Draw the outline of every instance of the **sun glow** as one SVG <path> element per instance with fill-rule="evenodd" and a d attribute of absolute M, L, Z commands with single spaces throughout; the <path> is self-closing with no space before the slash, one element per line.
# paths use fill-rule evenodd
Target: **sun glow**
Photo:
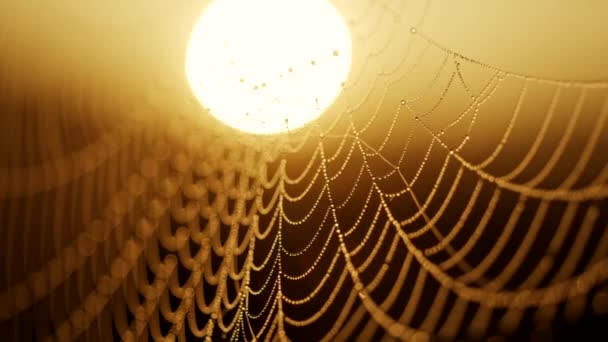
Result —
<path fill-rule="evenodd" d="M 188 45 L 186 59 L 186 75 L 191 89 L 204 108 L 220 121 L 236 129 L 253 134 L 274 134 L 297 129 L 318 118 L 334 101 L 340 93 L 349 73 L 351 65 L 351 39 L 349 29 L 335 7 L 326 0 L 214 0 L 206 9 L 194 28 Z"/>

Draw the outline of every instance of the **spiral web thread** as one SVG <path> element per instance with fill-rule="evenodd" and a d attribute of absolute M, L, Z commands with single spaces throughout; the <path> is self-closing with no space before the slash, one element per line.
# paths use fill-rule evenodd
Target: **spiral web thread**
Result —
<path fill-rule="evenodd" d="M 45 335 L 48 339 L 104 339 L 111 330 L 123 340 L 171 340 L 192 337 L 237 340 L 301 339 L 315 329 L 315 339 L 328 340 L 354 338 L 369 340 L 382 336 L 406 340 L 424 340 L 434 337 L 483 336 L 491 330 L 512 333 L 530 312 L 537 326 L 555 320 L 561 314 L 576 321 L 589 301 L 597 313 L 605 310 L 606 290 L 600 289 L 608 277 L 608 236 L 606 208 L 608 169 L 606 150 L 608 83 L 552 80 L 508 72 L 470 59 L 433 41 L 421 30 L 424 13 L 417 24 L 403 22 L 400 15 L 409 4 L 399 0 L 370 3 L 351 23 L 356 44 L 371 45 L 364 68 L 373 68 L 374 57 L 399 50 L 400 62 L 377 72 L 370 83 L 355 77 L 344 86 L 345 108 L 328 122 L 320 122 L 301 132 L 270 139 L 239 137 L 220 128 L 214 134 L 180 116 L 154 143 L 137 167 L 114 192 L 102 216 L 90 221 L 65 247 L 56 242 L 57 253 L 26 279 L 15 282 L 0 294 L 0 319 L 7 322 L 34 309 L 38 315 L 50 315 L 38 303 L 50 301 L 49 310 L 60 306 L 66 312 Z M 79 153 L 20 176 L 5 170 L 3 192 L 15 199 L 67 184 L 119 154 L 118 163 L 126 164 L 132 145 L 128 132 L 134 127 L 120 127 Z M 482 118 L 498 114 L 489 103 L 497 97 L 508 104 L 497 141 L 483 157 L 474 153 L 476 135 L 483 135 Z M 425 88 L 393 100 L 386 95 L 419 69 L 431 68 Z M 535 135 L 528 141 L 517 135 L 522 121 L 534 114 L 541 118 Z M 523 153 L 506 172 L 496 172 L 494 167 L 512 146 Z M 463 109 L 448 116 L 440 113 L 448 97 L 461 98 Z M 578 151 L 568 164 L 569 172 L 557 180 L 556 171 L 572 145 Z M 543 108 L 525 109 L 541 90 L 550 95 Z M 392 32 L 380 45 L 375 34 L 381 24 L 391 26 Z M 382 94 L 372 111 L 363 108 L 374 91 Z M 349 98 L 350 90 L 364 88 L 364 96 Z M 33 182 L 27 179 L 29 174 L 50 174 Z M 471 73 L 484 81 L 472 86 Z M 363 18 L 376 26 L 358 27 Z M 90 267 L 100 258 L 107 267 Z M 53 173 L 53 169 L 71 169 L 72 173 Z M 383 133 L 380 137 L 370 132 L 380 126 Z M 67 294 L 80 286 L 78 298 Z M 577 133 L 580 126 L 587 131 L 581 139 Z M 61 194 L 54 202 L 63 207 Z M 14 235 L 17 224 L 7 225 Z M 83 280 L 91 274 L 94 283 Z"/>

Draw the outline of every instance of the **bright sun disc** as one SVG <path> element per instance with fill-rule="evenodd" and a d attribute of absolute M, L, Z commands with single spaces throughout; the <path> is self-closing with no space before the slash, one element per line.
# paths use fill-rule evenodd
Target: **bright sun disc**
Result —
<path fill-rule="evenodd" d="M 195 96 L 212 115 L 224 123 L 239 130 L 256 134 L 274 134 L 299 128 L 319 117 L 340 93 L 351 67 L 351 39 L 349 30 L 343 19 L 334 6 L 325 0 L 214 0 L 207 8 L 193 29 L 187 49 L 186 62 L 186 77 Z"/>

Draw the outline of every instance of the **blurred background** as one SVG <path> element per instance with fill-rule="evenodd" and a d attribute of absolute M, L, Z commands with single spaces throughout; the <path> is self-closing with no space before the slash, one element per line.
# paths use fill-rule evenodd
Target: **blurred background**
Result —
<path fill-rule="evenodd" d="M 353 38 L 353 67 L 340 97 L 317 122 L 299 131 L 270 137 L 251 136 L 229 129 L 211 117 L 192 96 L 183 69 L 189 34 L 209 1 L 23 1 L 0 2 L 0 330 L 7 341 L 46 340 L 233 340 L 280 339 L 305 340 L 605 340 L 608 317 L 608 62 L 608 5 L 601 1 L 512 1 L 501 4 L 477 1 L 332 0 L 348 24 Z"/>

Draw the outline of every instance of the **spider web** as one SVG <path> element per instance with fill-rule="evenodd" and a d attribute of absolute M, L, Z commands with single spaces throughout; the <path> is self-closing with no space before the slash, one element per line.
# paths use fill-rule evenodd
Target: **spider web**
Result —
<path fill-rule="evenodd" d="M 132 149 L 142 148 L 128 139 L 131 126 L 117 128 L 79 152 L 49 165 L 29 168 L 29 172 L 4 171 L 3 197 L 26 197 L 70 182 L 116 156 L 121 182 L 101 179 L 93 188 L 113 189 L 102 216 L 92 220 L 63 247 L 56 237 L 57 253 L 24 279 L 0 293 L 0 317 L 4 322 L 36 309 L 40 317 L 60 306 L 66 313 L 45 333 L 55 339 L 104 339 L 110 330 L 124 340 L 168 340 L 194 338 L 241 340 L 309 339 L 328 340 L 393 338 L 407 341 L 514 333 L 530 322 L 536 327 L 549 326 L 561 318 L 576 322 L 591 307 L 595 313 L 604 313 L 608 272 L 608 238 L 606 202 L 608 195 L 607 129 L 608 83 L 545 79 L 502 70 L 459 54 L 428 37 L 422 28 L 429 3 L 423 6 L 417 23 L 407 22 L 401 16 L 411 4 L 399 1 L 371 1 L 349 19 L 355 44 L 367 52 L 356 73 L 344 86 L 344 94 L 330 114 L 304 130 L 270 138 L 240 135 L 221 127 L 194 124 L 188 115 L 176 117 L 170 126 L 157 128 L 164 136 L 149 134 L 147 156 L 140 160 L 135 173 L 124 172 Z M 9 237 L 16 234 L 17 218 L 8 219 Z M 400 57 L 387 64 L 386 55 Z M 77 299 L 68 294 L 79 287 Z M 61 230 L 60 222 L 52 226 L 52 231 Z M 8 245 L 7 260 L 15 253 Z M 56 195 L 61 206 L 66 195 Z"/>

